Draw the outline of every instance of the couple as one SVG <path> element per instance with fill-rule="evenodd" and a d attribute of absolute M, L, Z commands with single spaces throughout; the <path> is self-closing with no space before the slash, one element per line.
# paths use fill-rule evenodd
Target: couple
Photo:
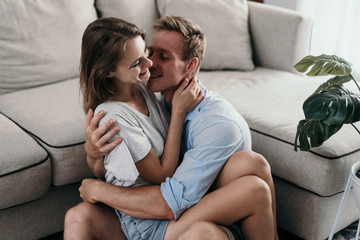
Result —
<path fill-rule="evenodd" d="M 236 233 L 231 226 L 236 221 L 245 239 L 277 239 L 274 186 L 269 165 L 262 156 L 251 151 L 250 133 L 246 122 L 226 100 L 197 83 L 197 76 L 205 49 L 205 38 L 199 26 L 184 18 L 167 16 L 158 20 L 154 26 L 155 32 L 149 48 L 145 47 L 145 34 L 135 26 L 119 19 L 111 18 L 99 19 L 90 24 L 84 33 L 82 47 L 80 84 L 84 97 L 84 110 L 89 111 L 85 125 L 87 136 L 86 147 L 88 163 L 97 177 L 107 182 L 96 179 L 85 179 L 80 188 L 80 194 L 84 201 L 67 212 L 65 220 L 64 239 L 232 239 Z M 153 92 L 162 92 L 162 103 L 158 102 Z M 94 118 L 91 110 L 96 108 Z M 178 165 L 179 157 L 183 161 Z"/>

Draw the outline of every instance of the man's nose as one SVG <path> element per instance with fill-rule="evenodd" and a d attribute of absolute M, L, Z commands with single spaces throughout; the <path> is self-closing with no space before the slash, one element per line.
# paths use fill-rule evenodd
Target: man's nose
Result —
<path fill-rule="evenodd" d="M 152 63 L 152 67 L 158 66 L 157 65 L 157 63 L 155 58 L 153 54 L 152 56 L 149 57 L 149 59 Z"/>

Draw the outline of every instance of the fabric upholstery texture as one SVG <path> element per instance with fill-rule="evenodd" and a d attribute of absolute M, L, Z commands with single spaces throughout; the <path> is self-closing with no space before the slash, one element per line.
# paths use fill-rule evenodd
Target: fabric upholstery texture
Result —
<path fill-rule="evenodd" d="M 85 141 L 85 133 L 84 129 L 85 115 L 82 109 L 81 104 L 82 100 L 79 91 L 79 79 L 77 78 L 44 86 L 2 95 L 0 97 L 0 111 L 18 124 L 36 139 L 49 152 L 52 163 L 52 183 L 55 185 L 63 185 L 77 182 L 86 177 L 92 176 L 91 172 L 86 162 L 86 154 L 83 145 Z"/>
<path fill-rule="evenodd" d="M 78 76 L 79 69 L 81 37 L 87 25 L 97 17 L 93 0 L 84 0 L 80 1 L 64 0 L 35 1 L 19 0 L 15 1 L 9 0 L 2 0 L 0 6 L 0 94 L 4 93 L 41 85 Z"/>
<path fill-rule="evenodd" d="M 296 72 L 293 66 L 304 57 L 304 52 L 309 52 L 310 40 L 310 36 L 312 27 L 312 23 L 311 19 L 299 13 L 282 8 L 268 5 L 249 2 L 249 24 L 251 39 L 253 47 L 254 61 L 258 66 L 287 71 Z"/>
<path fill-rule="evenodd" d="M 332 226 L 334 222 L 337 211 L 343 196 L 342 193 L 327 197 L 322 197 L 305 189 L 297 187 L 290 183 L 274 176 L 274 179 L 277 203 L 277 220 L 278 226 L 284 229 L 291 229 L 292 233 L 304 239 L 318 240 L 319 239 L 326 239 L 329 235 Z M 336 231 L 343 229 L 351 223 L 359 219 L 356 203 L 351 191 L 337 226 Z"/>
<path fill-rule="evenodd" d="M 48 154 L 41 146 L 14 123 L 4 116 L 0 114 L 0 161 L 1 165 L 0 172 L 0 191 L 1 195 L 0 202 L 0 209 L 2 209 L 37 199 L 45 195 L 50 185 L 50 179 L 51 175 L 50 168 L 50 162 Z M 14 186 L 19 186 L 21 187 L 14 188 Z"/>
<path fill-rule="evenodd" d="M 156 0 L 145 0 L 147 1 L 139 0 L 96 0 L 96 6 L 100 13 L 102 17 L 116 17 L 137 25 L 141 29 L 145 31 L 147 35 L 146 36 L 147 44 L 150 41 L 153 33 L 153 22 L 159 17 L 156 8 Z"/>
<path fill-rule="evenodd" d="M 176 0 L 158 0 L 158 7 L 161 17 L 165 15 L 173 15 L 187 17 L 199 25 L 205 34 L 207 41 L 206 51 L 202 65 L 202 69 L 212 70 L 225 69 L 248 70 L 254 70 L 254 65 L 252 59 L 252 51 L 248 27 L 248 8 L 246 0 L 224 0 L 220 1 L 212 0 L 184 0 L 180 1 Z"/>
<path fill-rule="evenodd" d="M 50 236 L 63 230 L 65 213 L 70 207 L 74 206 L 82 201 L 79 195 L 79 183 L 60 187 L 50 187 L 46 195 L 36 201 L 33 201 L 10 208 L 0 210 L 0 234 L 1 240 L 28 239 L 41 239 L 46 236 Z"/>

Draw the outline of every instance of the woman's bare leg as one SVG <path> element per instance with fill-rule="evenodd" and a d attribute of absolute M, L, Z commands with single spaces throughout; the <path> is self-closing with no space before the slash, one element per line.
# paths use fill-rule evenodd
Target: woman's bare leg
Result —
<path fill-rule="evenodd" d="M 182 216 L 175 222 L 170 222 L 165 235 L 165 240 L 172 239 L 176 239 L 193 225 L 198 222 L 204 221 L 211 222 L 222 225 L 229 225 L 236 221 L 241 219 L 241 230 L 247 240 L 256 239 L 262 240 L 273 239 L 274 231 L 273 215 L 271 205 L 271 194 L 270 189 L 267 184 L 257 176 L 251 175 L 239 178 L 224 186 L 206 195 L 195 205 L 182 214 Z"/>
<path fill-rule="evenodd" d="M 113 239 L 124 240 L 126 239 L 122 231 L 120 223 L 114 209 L 111 208 L 103 204 L 94 204 L 86 202 L 83 202 L 72 208 L 67 212 L 65 217 L 64 238 L 66 240 L 75 240 L 106 239 Z"/>
<path fill-rule="evenodd" d="M 216 189 L 220 187 L 224 186 L 230 183 L 234 180 L 241 177 L 249 175 L 253 175 L 257 176 L 263 180 L 267 183 L 271 191 L 272 201 L 272 207 L 274 222 L 274 239 L 277 240 L 278 238 L 276 220 L 276 204 L 275 189 L 271 173 L 271 169 L 266 159 L 261 155 L 252 151 L 242 151 L 233 154 L 226 163 L 216 179 L 212 189 Z"/>

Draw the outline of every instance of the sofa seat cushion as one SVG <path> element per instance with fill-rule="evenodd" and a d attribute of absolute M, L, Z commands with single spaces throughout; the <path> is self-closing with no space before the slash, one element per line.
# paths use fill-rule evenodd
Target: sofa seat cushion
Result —
<path fill-rule="evenodd" d="M 360 135 L 349 125 L 344 125 L 342 129 L 319 148 L 315 148 L 308 152 L 294 151 L 294 143 L 298 121 L 303 119 L 302 104 L 305 99 L 312 94 L 315 90 L 325 79 L 319 79 L 309 78 L 291 73 L 258 67 L 252 72 L 229 71 L 207 72 L 201 71 L 199 77 L 200 81 L 211 90 L 218 92 L 226 98 L 246 119 L 252 131 L 253 141 L 253 150 L 262 154 L 269 160 L 274 175 L 284 180 L 322 196 L 330 196 L 344 190 L 352 164 L 360 160 Z M 360 127 L 359 123 L 355 124 Z"/>
<path fill-rule="evenodd" d="M 1 165 L 0 172 L 0 190 L 1 194 L 0 203 L 0 209 L 6 208 L 31 201 L 39 198 L 45 195 L 50 186 L 51 174 L 50 162 L 48 154 L 39 144 L 19 127 L 3 115 L 0 113 L 0 161 Z"/>
<path fill-rule="evenodd" d="M 91 172 L 86 163 L 86 154 L 84 149 L 85 135 L 84 129 L 85 115 L 80 104 L 81 100 L 78 87 L 79 79 L 75 78 L 66 81 L 44 86 L 6 94 L 0 96 L 0 111 L 23 128 L 37 140 L 50 154 L 52 164 L 52 183 L 58 186 L 77 182 L 86 177 L 92 176 Z"/>

